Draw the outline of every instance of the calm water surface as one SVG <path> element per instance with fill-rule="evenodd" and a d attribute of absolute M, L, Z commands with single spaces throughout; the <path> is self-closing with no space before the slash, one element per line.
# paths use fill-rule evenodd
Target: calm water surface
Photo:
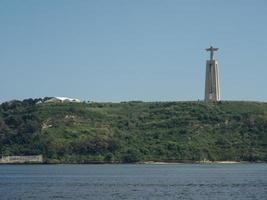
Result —
<path fill-rule="evenodd" d="M 242 200 L 247 199 L 258 199 L 267 200 L 267 164 L 189 164 L 145 165 L 139 164 L 137 165 L 0 165 L 0 200 L 13 199 L 38 199 L 42 200 L 47 199 L 88 199 L 99 200 L 114 199 L 118 200 L 123 199 L 151 199 L 155 200 L 160 199 L 228 199 Z"/>

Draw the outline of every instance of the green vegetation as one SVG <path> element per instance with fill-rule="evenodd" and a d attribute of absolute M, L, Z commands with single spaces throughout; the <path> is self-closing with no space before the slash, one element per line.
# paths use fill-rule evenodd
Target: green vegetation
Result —
<path fill-rule="evenodd" d="M 249 102 L 223 102 L 215 103 L 193 102 L 147 102 L 97 103 L 37 103 L 40 99 L 28 99 L 23 101 L 14 101 L 1 104 L 0 109 L 0 152 L 4 155 L 22 155 L 43 154 L 48 163 L 79 163 L 102 162 L 119 162 L 160 161 L 195 161 L 208 160 L 267 161 L 267 103 Z"/>

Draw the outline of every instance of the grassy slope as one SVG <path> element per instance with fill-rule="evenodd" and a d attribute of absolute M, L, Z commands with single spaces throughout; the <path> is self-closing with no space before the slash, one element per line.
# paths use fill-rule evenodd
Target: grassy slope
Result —
<path fill-rule="evenodd" d="M 38 118 L 39 127 L 29 145 L 16 151 L 11 148 L 16 144 L 4 144 L 2 149 L 12 154 L 43 153 L 49 161 L 73 162 L 106 161 L 120 160 L 127 162 L 146 160 L 166 161 L 175 160 L 247 160 L 251 161 L 260 160 L 267 160 L 267 104 L 252 102 L 223 102 L 215 104 L 209 104 L 201 102 L 154 102 L 150 103 L 136 102 L 128 102 L 124 103 L 99 103 L 37 104 L 34 109 L 27 111 Z"/>

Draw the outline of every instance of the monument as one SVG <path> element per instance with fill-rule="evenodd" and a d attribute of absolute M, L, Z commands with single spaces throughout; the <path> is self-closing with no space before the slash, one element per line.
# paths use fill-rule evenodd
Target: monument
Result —
<path fill-rule="evenodd" d="M 213 48 L 211 45 L 210 48 L 206 49 L 206 51 L 210 51 L 210 60 L 207 60 L 206 63 L 206 71 L 205 90 L 205 99 L 203 99 L 207 102 L 214 101 L 212 102 L 220 101 L 220 89 L 219 74 L 219 70 L 218 63 L 214 58 L 214 51 L 216 51 L 219 49 L 217 48 Z"/>

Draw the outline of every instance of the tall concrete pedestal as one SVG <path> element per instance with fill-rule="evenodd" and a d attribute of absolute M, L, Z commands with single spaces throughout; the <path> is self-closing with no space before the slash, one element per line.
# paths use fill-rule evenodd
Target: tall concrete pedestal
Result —
<path fill-rule="evenodd" d="M 210 60 L 207 60 L 206 65 L 206 72 L 205 91 L 205 99 L 203 99 L 207 102 L 213 101 L 214 102 L 219 101 L 221 100 L 220 95 L 220 89 L 219 74 L 219 70 L 218 63 L 213 57 L 213 52 L 219 49 L 215 48 L 212 47 L 212 46 L 208 49 L 205 50 L 212 52 L 211 53 Z"/>

